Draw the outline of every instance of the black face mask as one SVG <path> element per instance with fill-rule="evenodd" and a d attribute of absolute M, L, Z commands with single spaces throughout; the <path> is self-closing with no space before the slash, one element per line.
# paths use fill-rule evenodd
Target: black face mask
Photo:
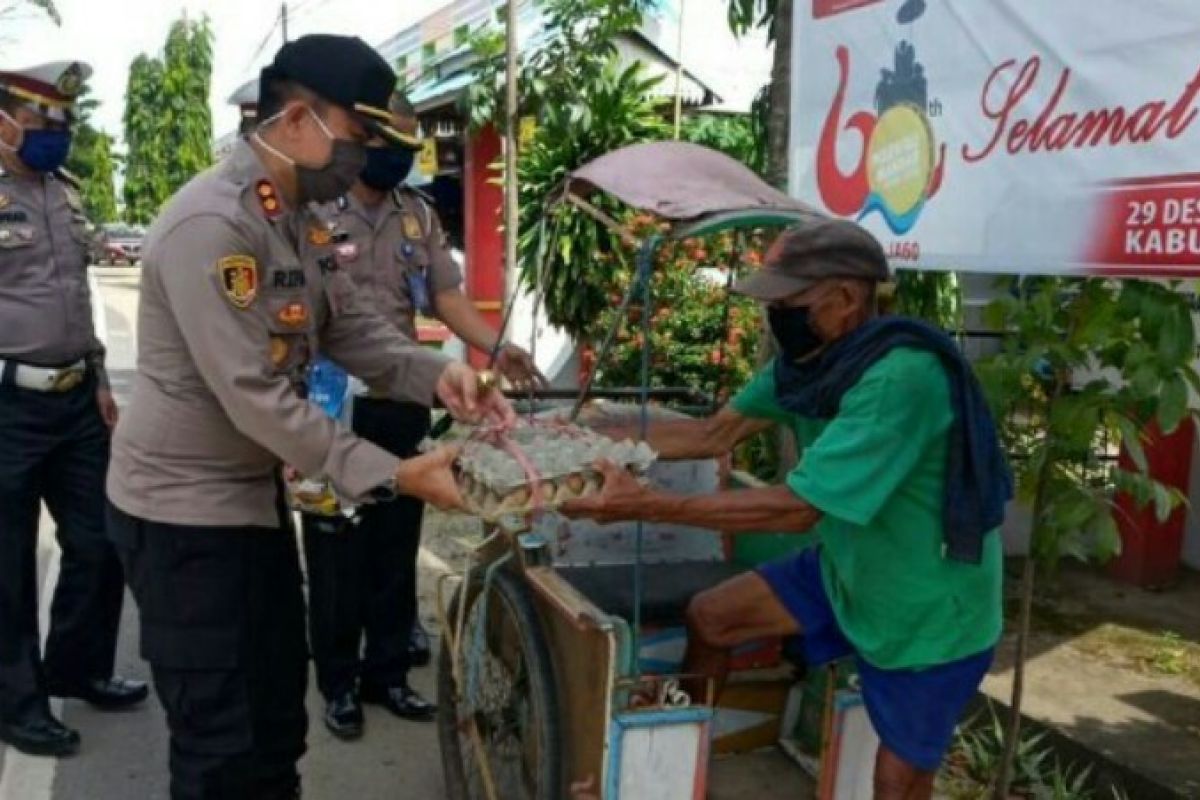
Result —
<path fill-rule="evenodd" d="M 767 310 L 769 326 L 780 348 L 783 357 L 793 363 L 810 355 L 824 345 L 824 341 L 817 335 L 810 324 L 809 307 L 778 307 L 770 306 Z"/>
<path fill-rule="evenodd" d="M 405 179 L 411 170 L 415 156 L 415 152 L 406 148 L 384 147 L 368 147 L 366 164 L 360 175 L 362 182 L 370 188 L 383 192 L 391 191 Z"/>

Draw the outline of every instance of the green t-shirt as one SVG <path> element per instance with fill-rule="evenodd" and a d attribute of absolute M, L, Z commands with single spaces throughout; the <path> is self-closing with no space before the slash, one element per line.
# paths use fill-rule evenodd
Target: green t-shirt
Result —
<path fill-rule="evenodd" d="M 787 477 L 787 486 L 825 515 L 814 530 L 821 542 L 821 565 L 827 592 L 844 634 L 867 662 L 884 669 L 918 668 L 942 664 L 983 651 L 998 642 L 1002 626 L 1002 543 L 998 532 L 987 533 L 980 565 L 960 563 L 943 557 L 943 507 L 947 436 L 953 418 L 947 375 L 936 354 L 899 347 L 875 363 L 843 397 L 838 415 L 830 421 L 805 417 L 784 410 L 776 401 L 773 363 L 756 375 L 731 403 L 742 416 L 772 420 L 791 427 L 802 455 L 799 464 Z"/>

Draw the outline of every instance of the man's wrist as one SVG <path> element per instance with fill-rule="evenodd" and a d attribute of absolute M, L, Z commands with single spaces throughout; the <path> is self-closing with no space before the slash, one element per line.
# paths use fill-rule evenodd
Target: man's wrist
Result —
<path fill-rule="evenodd" d="M 679 502 L 684 498 L 653 489 L 646 489 L 641 496 L 639 505 L 646 510 L 645 517 L 646 521 L 660 524 L 673 522 L 675 516 L 678 512 Z"/>

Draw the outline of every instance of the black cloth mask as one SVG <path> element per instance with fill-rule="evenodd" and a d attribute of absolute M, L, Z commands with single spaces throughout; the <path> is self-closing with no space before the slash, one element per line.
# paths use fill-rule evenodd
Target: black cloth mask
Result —
<path fill-rule="evenodd" d="M 779 346 L 783 358 L 792 364 L 804 358 L 823 346 L 824 342 L 813 329 L 810 323 L 809 307 L 778 307 L 770 306 L 767 310 L 769 326 Z"/>

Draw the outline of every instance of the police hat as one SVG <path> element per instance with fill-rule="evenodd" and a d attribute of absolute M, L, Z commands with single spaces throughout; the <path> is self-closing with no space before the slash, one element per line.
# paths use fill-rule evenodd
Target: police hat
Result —
<path fill-rule="evenodd" d="M 26 105 L 36 113 L 52 121 L 66 123 L 72 119 L 75 100 L 82 91 L 84 83 L 92 74 L 92 68 L 82 61 L 55 61 L 22 69 L 0 70 L 0 93 Z"/>
<path fill-rule="evenodd" d="M 391 126 L 388 102 L 396 84 L 396 75 L 386 61 L 360 38 L 327 34 L 314 34 L 301 37 L 284 45 L 277 53 L 272 63 L 263 69 L 260 78 L 260 88 L 269 82 L 283 80 L 294 82 L 313 92 L 326 101 L 357 114 L 370 131 L 395 144 L 411 144 L 411 138 Z"/>
<path fill-rule="evenodd" d="M 767 253 L 763 267 L 740 281 L 733 287 L 733 291 L 763 301 L 778 300 L 800 292 L 821 280 L 829 278 L 852 278 L 877 282 L 886 281 L 889 276 L 887 259 L 882 246 L 866 229 L 849 220 L 825 217 L 808 221 L 784 231 L 773 243 Z"/>

